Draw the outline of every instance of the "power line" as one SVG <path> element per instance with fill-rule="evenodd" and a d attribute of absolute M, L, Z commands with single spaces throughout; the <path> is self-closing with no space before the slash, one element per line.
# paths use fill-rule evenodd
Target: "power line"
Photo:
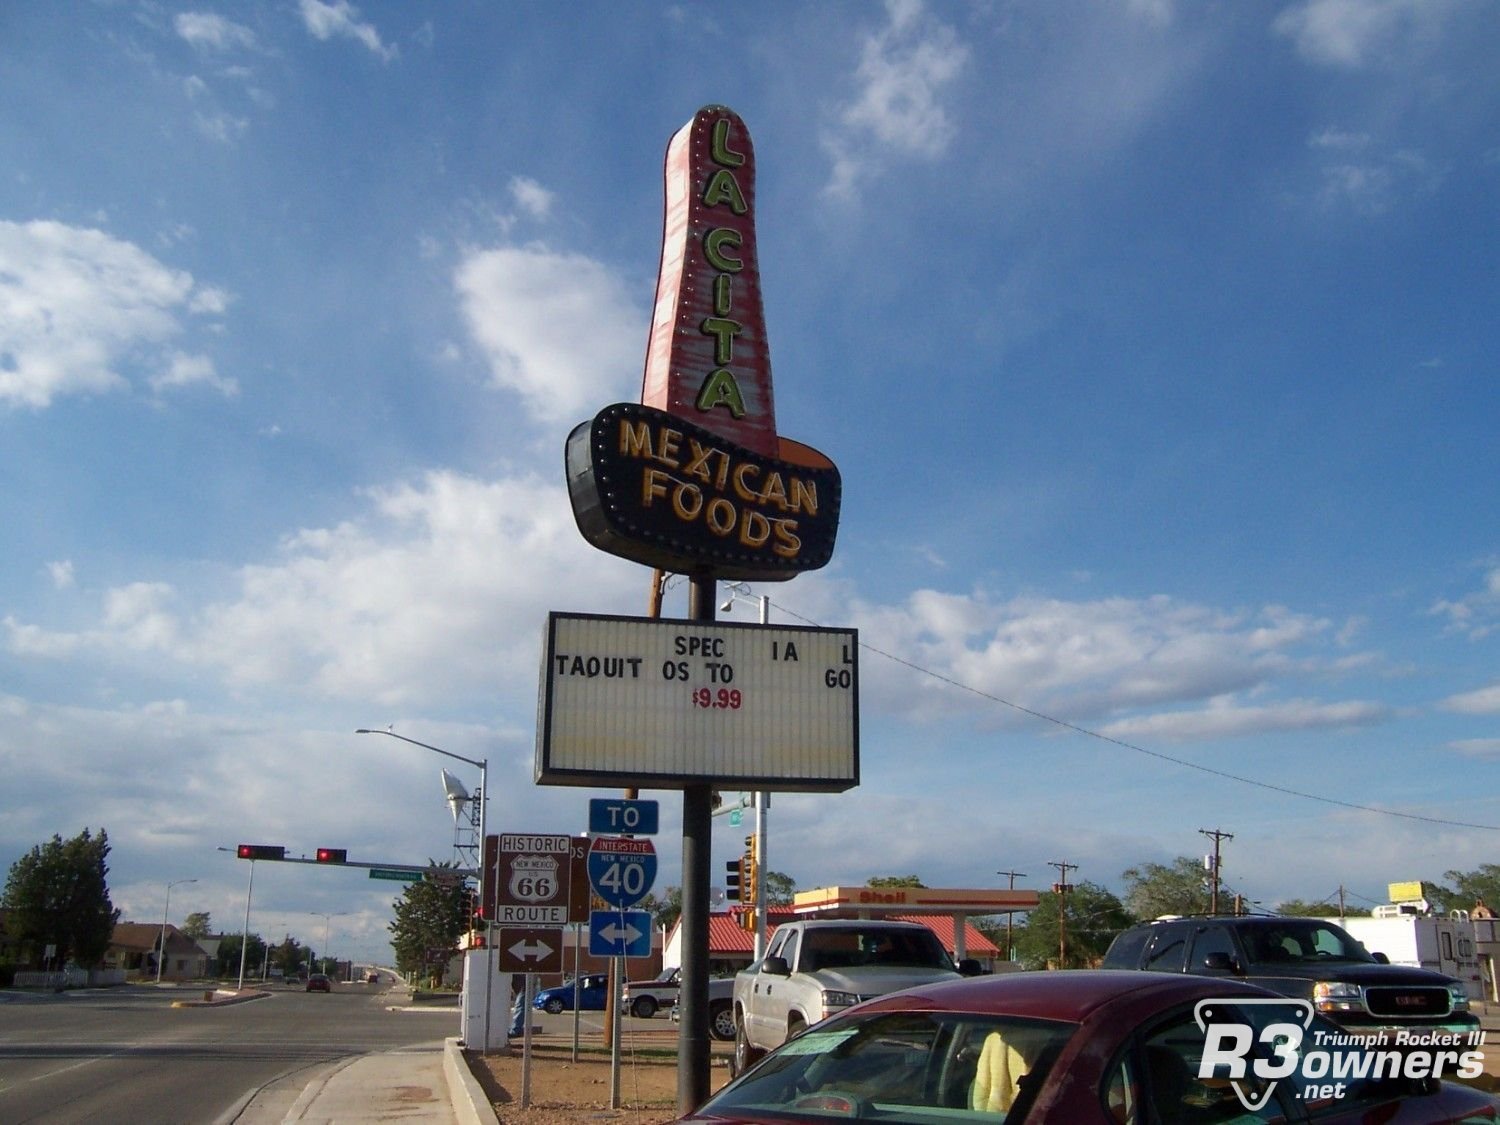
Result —
<path fill-rule="evenodd" d="M 918 673 L 960 690 L 1076 734 L 1102 741 L 1139 754 L 1238 783 L 1290 796 L 1352 810 L 1442 826 L 1500 832 L 1500 826 L 1449 819 L 1391 809 L 1380 808 L 1316 794 L 1248 777 L 1165 754 L 1077 725 L 992 694 L 860 641 L 859 647 Z M 822 625 L 778 603 L 773 603 L 783 613 L 814 627 Z"/>

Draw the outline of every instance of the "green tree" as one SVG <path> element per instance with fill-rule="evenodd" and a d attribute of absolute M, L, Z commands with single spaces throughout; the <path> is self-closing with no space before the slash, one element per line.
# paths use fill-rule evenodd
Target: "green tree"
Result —
<path fill-rule="evenodd" d="M 1144 920 L 1167 915 L 1206 914 L 1211 908 L 1211 896 L 1207 876 L 1201 860 L 1192 857 L 1180 856 L 1169 865 L 1149 863 L 1127 869 L 1122 875 L 1126 885 L 1123 902 L 1136 918 Z M 1221 913 L 1231 913 L 1235 891 L 1221 880 L 1219 891 L 1219 908 Z"/>
<path fill-rule="evenodd" d="M 439 982 L 448 959 L 457 952 L 458 937 L 469 927 L 468 893 L 460 880 L 424 881 L 407 885 L 400 898 L 393 903 L 394 919 L 389 925 L 398 969 L 410 973 L 427 972 L 435 985 Z M 429 861 L 432 867 L 452 866 Z"/>
<path fill-rule="evenodd" d="M 1336 902 L 1326 900 L 1311 902 L 1299 899 L 1291 899 L 1276 904 L 1275 912 L 1282 915 L 1310 917 L 1337 917 L 1341 910 Z M 1367 916 L 1370 912 L 1366 909 L 1350 907 L 1346 905 L 1343 912 L 1345 916 Z"/>
<path fill-rule="evenodd" d="M 659 897 L 653 893 L 648 893 L 641 901 L 637 909 L 644 910 L 651 914 L 654 926 L 668 933 L 681 914 L 682 904 L 682 892 L 680 887 L 670 885 L 665 891 L 664 895 Z"/>
<path fill-rule="evenodd" d="M 766 873 L 764 879 L 764 894 L 767 905 L 771 907 L 792 905 L 796 890 L 796 881 L 786 873 L 771 871 Z"/>
<path fill-rule="evenodd" d="M 96 837 L 86 829 L 67 842 L 55 834 L 49 843 L 35 847 L 11 866 L 1 903 L 9 910 L 8 931 L 20 942 L 30 947 L 36 965 L 48 945 L 55 946 L 58 963 L 72 962 L 82 967 L 94 968 L 108 948 L 119 913 L 109 900 L 106 859 L 110 850 L 107 832 L 102 827 Z"/>
<path fill-rule="evenodd" d="M 288 977 L 300 975 L 303 964 L 311 961 L 312 950 L 290 935 L 284 935 L 283 940 L 271 948 L 269 956 L 270 965 L 281 969 Z"/>
<path fill-rule="evenodd" d="M 866 885 L 872 888 L 925 888 L 925 884 L 915 874 L 902 876 L 876 876 L 868 879 Z"/>
<path fill-rule="evenodd" d="M 1083 882 L 1074 885 L 1067 895 L 1043 894 L 1037 907 L 1029 913 L 1025 926 L 1015 930 L 1016 958 L 1030 968 L 1043 968 L 1051 965 L 1063 968 L 1088 967 L 1097 963 L 1116 935 L 1131 924 L 1133 919 L 1118 898 L 1098 884 Z M 1059 934 L 1060 903 L 1064 932 Z M 1064 947 L 1066 954 L 1059 964 L 1059 956 Z"/>
<path fill-rule="evenodd" d="M 210 912 L 191 912 L 186 916 L 181 933 L 196 940 L 209 937 L 212 932 Z"/>
<path fill-rule="evenodd" d="M 1471 871 L 1448 870 L 1443 875 L 1450 885 L 1442 887 L 1423 883 L 1424 894 L 1441 910 L 1463 909 L 1470 910 L 1482 903 L 1493 910 L 1500 907 L 1500 864 L 1484 864 Z"/>
<path fill-rule="evenodd" d="M 217 975 L 222 979 L 237 978 L 241 962 L 240 953 L 243 934 L 224 935 L 219 942 L 215 957 Z M 250 934 L 246 950 L 245 967 L 246 977 L 259 977 L 266 962 L 266 944 L 258 934 Z"/>

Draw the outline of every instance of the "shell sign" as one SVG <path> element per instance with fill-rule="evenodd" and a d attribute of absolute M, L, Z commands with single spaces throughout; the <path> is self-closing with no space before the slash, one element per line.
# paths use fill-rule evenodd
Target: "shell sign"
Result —
<path fill-rule="evenodd" d="M 782 580 L 828 564 L 834 547 L 841 500 L 841 478 L 835 465 L 820 452 L 778 434 L 755 243 L 753 146 L 742 119 L 726 106 L 702 108 L 669 142 L 666 158 L 663 249 L 640 403 L 616 403 L 573 429 L 566 446 L 568 483 L 575 519 L 584 538 L 600 549 L 646 565 L 686 573 L 709 571 L 725 579 Z"/>

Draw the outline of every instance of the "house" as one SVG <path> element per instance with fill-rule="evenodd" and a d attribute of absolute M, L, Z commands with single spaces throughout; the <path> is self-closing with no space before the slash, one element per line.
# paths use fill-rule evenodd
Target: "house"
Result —
<path fill-rule="evenodd" d="M 117 922 L 102 962 L 103 967 L 154 979 L 157 975 L 157 950 L 163 934 L 163 925 L 156 923 Z M 210 975 L 210 957 L 196 942 L 171 924 L 166 926 L 165 958 L 159 975 L 162 980 L 182 981 L 202 979 Z"/>

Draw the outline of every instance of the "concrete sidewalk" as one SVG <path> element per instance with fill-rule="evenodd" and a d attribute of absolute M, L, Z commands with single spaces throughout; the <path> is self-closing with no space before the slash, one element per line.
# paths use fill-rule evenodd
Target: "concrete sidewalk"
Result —
<path fill-rule="evenodd" d="M 327 1066 L 298 1090 L 294 1087 L 269 1087 L 256 1095 L 242 1110 L 228 1119 L 246 1125 L 274 1125 L 296 1122 L 312 1125 L 349 1125 L 379 1121 L 425 1122 L 434 1125 L 498 1125 L 498 1118 L 471 1071 L 457 1039 L 357 1057 Z"/>

